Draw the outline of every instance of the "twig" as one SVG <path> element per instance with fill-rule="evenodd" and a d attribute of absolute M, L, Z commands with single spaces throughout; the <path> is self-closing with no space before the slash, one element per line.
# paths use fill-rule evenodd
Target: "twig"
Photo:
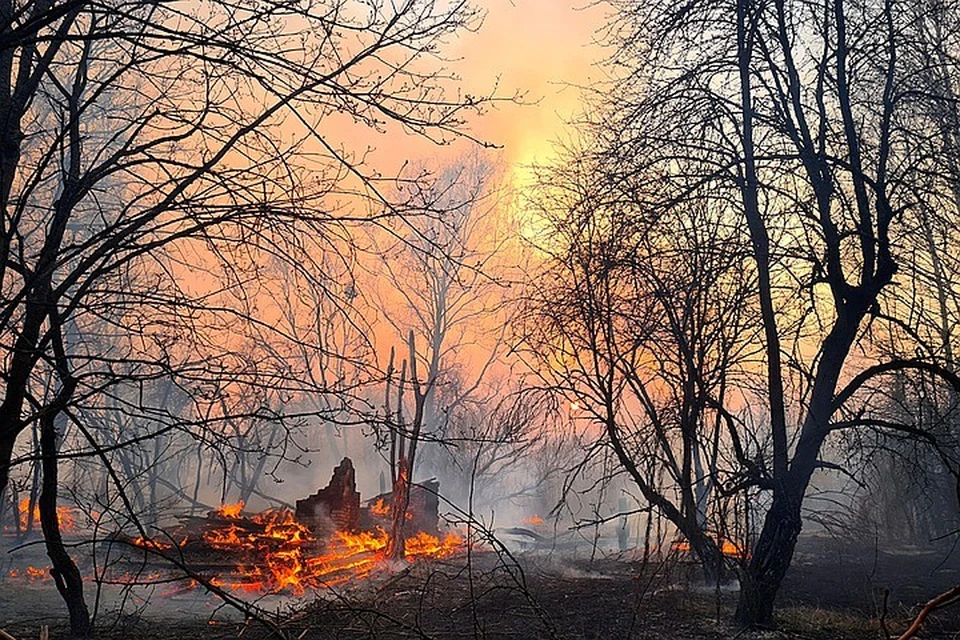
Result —
<path fill-rule="evenodd" d="M 889 588 L 883 588 L 883 595 L 881 614 L 879 618 L 879 623 L 883 636 L 882 636 L 884 640 L 888 640 L 890 637 L 890 633 L 886 621 L 888 613 L 888 603 L 890 591 Z"/>
<path fill-rule="evenodd" d="M 921 610 L 914 620 L 910 627 L 900 636 L 898 640 L 908 640 L 915 637 L 923 623 L 930 613 L 936 609 L 952 603 L 960 597 L 960 586 L 956 586 L 939 595 L 928 602 Z"/>

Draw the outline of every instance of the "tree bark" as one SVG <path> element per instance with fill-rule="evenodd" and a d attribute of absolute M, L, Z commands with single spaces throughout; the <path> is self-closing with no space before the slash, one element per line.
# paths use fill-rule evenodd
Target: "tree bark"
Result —
<path fill-rule="evenodd" d="M 741 577 L 740 594 L 735 615 L 736 623 L 745 626 L 770 626 L 773 622 L 774 605 L 779 588 L 791 563 L 797 539 L 801 529 L 800 500 L 788 499 L 783 494 L 776 498 L 766 516 L 762 532 L 746 570 Z"/>
<path fill-rule="evenodd" d="M 69 611 L 71 633 L 73 637 L 82 638 L 90 637 L 93 631 L 89 611 L 84 600 L 82 577 L 78 568 L 66 550 L 61 534 L 57 512 L 58 472 L 57 443 L 57 435 L 54 422 L 55 412 L 44 416 L 41 421 L 41 453 L 43 469 L 43 483 L 39 503 L 40 518 L 47 552 L 52 564 L 51 572 L 57 588 Z"/>

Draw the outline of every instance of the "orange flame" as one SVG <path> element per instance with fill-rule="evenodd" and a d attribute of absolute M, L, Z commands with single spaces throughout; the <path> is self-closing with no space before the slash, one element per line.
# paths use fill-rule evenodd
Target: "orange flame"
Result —
<path fill-rule="evenodd" d="M 378 516 L 385 517 L 389 516 L 391 510 L 389 505 L 385 502 L 383 498 L 378 498 L 377 501 L 370 506 L 370 510 L 373 514 Z"/>
<path fill-rule="evenodd" d="M 242 505 L 227 505 L 215 512 L 224 519 L 210 518 L 199 539 L 155 539 L 139 536 L 129 540 L 132 545 L 145 549 L 164 551 L 198 542 L 217 551 L 229 552 L 233 568 L 224 575 L 209 578 L 211 584 L 227 590 L 262 594 L 283 592 L 301 596 L 309 589 L 322 588 L 365 577 L 384 563 L 390 535 L 380 526 L 372 531 L 335 531 L 327 538 L 319 540 L 312 530 L 296 520 L 292 511 L 279 509 L 241 516 Z M 422 531 L 408 537 L 405 542 L 405 553 L 408 563 L 423 558 L 447 558 L 464 549 L 464 540 L 454 532 L 439 538 Z M 46 569 L 11 570 L 11 576 L 33 581 L 50 577 Z M 139 583 L 143 577 L 138 575 L 130 580 Z M 198 587 L 195 581 L 189 588 Z"/>
<path fill-rule="evenodd" d="M 61 532 L 66 533 L 73 531 L 76 527 L 75 519 L 71 508 L 66 506 L 56 506 L 57 518 Z M 31 519 L 30 506 L 30 498 L 23 498 L 18 505 L 19 517 L 21 529 L 26 529 Z M 32 520 L 35 524 L 40 522 L 40 516 L 39 505 L 34 504 L 32 516 Z"/>
<path fill-rule="evenodd" d="M 236 519 L 240 517 L 245 505 L 244 501 L 241 500 L 236 503 L 223 505 L 217 509 L 217 514 L 224 518 L 231 519 Z"/>
<path fill-rule="evenodd" d="M 720 550 L 722 555 L 732 558 L 744 558 L 744 553 L 743 548 L 736 542 L 730 539 L 723 538 L 719 542 Z M 670 546 L 674 551 L 681 552 L 687 552 L 691 551 L 691 544 L 687 541 L 676 541 Z"/>
<path fill-rule="evenodd" d="M 188 537 L 183 537 L 177 545 L 172 544 L 174 542 L 162 541 L 139 536 L 130 540 L 130 543 L 136 546 L 147 549 L 152 549 L 160 551 L 173 549 L 176 546 L 184 546 L 188 540 Z"/>
<path fill-rule="evenodd" d="M 9 570 L 9 576 L 12 578 L 21 578 L 29 582 L 45 581 L 51 579 L 50 568 L 48 567 L 40 568 L 30 565 L 23 570 L 13 569 Z"/>
<path fill-rule="evenodd" d="M 309 528 L 297 521 L 288 510 L 271 510 L 251 516 L 246 520 L 206 531 L 203 535 L 204 542 L 215 549 L 242 551 L 245 559 L 235 568 L 240 578 L 232 582 L 220 579 L 214 583 L 223 588 L 250 592 L 273 593 L 288 591 L 300 596 L 308 589 L 337 584 L 347 580 L 366 576 L 381 562 L 390 536 L 380 527 L 372 531 L 347 532 L 338 530 L 324 543 L 319 542 Z M 463 548 L 463 541 L 457 534 L 449 534 L 442 539 L 420 531 L 405 541 L 406 556 L 411 562 L 418 558 L 442 558 L 452 556 Z"/>

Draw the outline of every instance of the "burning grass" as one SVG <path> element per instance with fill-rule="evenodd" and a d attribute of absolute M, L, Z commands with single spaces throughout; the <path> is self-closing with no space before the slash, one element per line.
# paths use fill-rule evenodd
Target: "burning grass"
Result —
<path fill-rule="evenodd" d="M 39 505 L 35 502 L 31 508 L 31 498 L 22 498 L 17 505 L 19 528 L 24 531 L 32 527 L 40 527 L 40 514 Z M 70 533 L 76 530 L 77 524 L 74 509 L 67 506 L 57 506 L 57 519 L 62 533 Z"/>
<path fill-rule="evenodd" d="M 718 537 L 713 537 L 720 550 L 721 554 L 729 558 L 738 559 L 742 559 L 748 557 L 742 545 L 735 541 L 728 538 Z M 673 542 L 671 546 L 673 551 L 683 553 L 689 553 L 692 551 L 690 543 L 684 540 Z"/>

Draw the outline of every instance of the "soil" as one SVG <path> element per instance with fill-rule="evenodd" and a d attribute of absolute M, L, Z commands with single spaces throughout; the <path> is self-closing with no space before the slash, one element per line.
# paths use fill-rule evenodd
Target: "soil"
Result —
<path fill-rule="evenodd" d="M 645 564 L 631 553 L 592 561 L 532 553 L 512 558 L 484 552 L 472 556 L 405 566 L 321 595 L 263 600 L 258 603 L 289 637 L 304 640 L 379 638 L 555 638 L 563 640 L 621 638 L 654 639 L 877 640 L 883 623 L 891 635 L 902 631 L 921 604 L 960 581 L 960 554 L 945 548 L 880 550 L 871 545 L 810 536 L 800 543 L 794 565 L 781 591 L 776 629 L 739 630 L 730 621 L 736 598 L 736 586 L 703 586 L 694 567 L 681 560 Z M 100 638 L 162 639 L 267 638 L 273 632 L 198 590 L 169 595 L 169 584 L 128 592 L 106 587 L 97 605 Z M 0 626 L 16 638 L 37 638 L 41 625 L 50 625 L 51 638 L 67 637 L 62 606 L 51 583 L 25 584 L 7 579 L 0 584 Z M 960 604 L 937 611 L 924 627 L 921 639 L 942 639 L 960 636 Z"/>

